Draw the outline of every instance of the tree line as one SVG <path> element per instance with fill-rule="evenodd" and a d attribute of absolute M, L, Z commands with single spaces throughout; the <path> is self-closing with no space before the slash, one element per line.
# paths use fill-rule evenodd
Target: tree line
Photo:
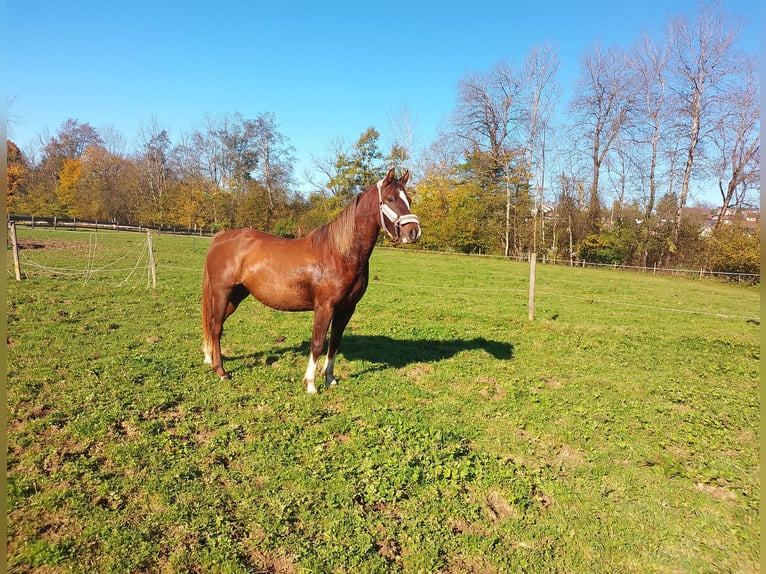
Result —
<path fill-rule="evenodd" d="M 739 28 L 718 3 L 702 3 L 693 20 L 673 16 L 658 36 L 644 35 L 628 48 L 595 44 L 584 53 L 569 103 L 562 106 L 558 52 L 550 45 L 533 47 L 520 63 L 498 62 L 491 70 L 469 72 L 457 82 L 457 99 L 447 127 L 425 150 L 412 150 L 412 135 L 405 126 L 387 151 L 380 150 L 378 129 L 369 126 L 351 146 L 340 140 L 332 142 L 326 157 L 314 160 L 313 191 L 297 193 L 294 151 L 271 112 L 248 118 L 236 113 L 205 117 L 201 125 L 174 142 L 156 120 L 140 129 L 134 151 L 125 154 L 122 135 L 68 118 L 53 137 L 42 138 L 38 151 L 24 153 L 8 139 L 8 207 L 10 214 L 68 217 L 134 224 L 213 229 L 252 226 L 285 236 L 298 236 L 330 220 L 357 191 L 380 178 L 390 166 L 406 165 L 418 176 L 410 191 L 424 230 L 422 245 L 431 249 L 516 255 L 534 251 L 551 257 L 644 266 L 691 266 L 758 274 L 760 267 L 759 227 L 743 224 L 760 183 L 760 87 L 756 56 L 737 50 Z M 721 201 L 706 210 L 690 210 L 695 188 L 715 186 Z M 713 229 L 705 231 L 705 216 L 715 215 Z"/>

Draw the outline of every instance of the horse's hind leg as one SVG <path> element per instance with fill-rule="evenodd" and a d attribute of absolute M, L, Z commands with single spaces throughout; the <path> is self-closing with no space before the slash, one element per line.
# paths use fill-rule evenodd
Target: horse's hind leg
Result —
<path fill-rule="evenodd" d="M 248 294 L 248 290 L 241 285 L 237 285 L 227 293 L 216 293 L 212 295 L 210 315 L 208 316 L 210 341 L 205 343 L 205 362 L 209 364 L 222 380 L 230 378 L 224 368 L 220 342 L 223 331 L 223 325 L 226 319 L 235 311 L 239 304 Z"/>

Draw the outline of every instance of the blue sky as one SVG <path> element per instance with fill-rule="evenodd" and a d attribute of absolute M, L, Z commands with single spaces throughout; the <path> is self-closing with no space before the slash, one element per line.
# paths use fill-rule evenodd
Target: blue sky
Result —
<path fill-rule="evenodd" d="M 468 72 L 486 71 L 501 60 L 519 64 L 531 48 L 549 42 L 558 49 L 562 65 L 559 80 L 565 91 L 573 85 L 582 53 L 596 42 L 627 47 L 645 32 L 658 35 L 669 16 L 696 13 L 697 0 L 645 0 L 639 3 L 602 0 L 531 2 L 403 2 L 234 1 L 196 2 L 73 0 L 16 0 L 7 3 L 7 77 L 9 136 L 25 151 L 45 133 L 52 135 L 70 117 L 99 129 L 109 124 L 123 134 L 131 150 L 139 129 L 153 118 L 168 131 L 173 142 L 202 124 L 204 116 L 238 112 L 249 118 L 272 111 L 280 130 L 289 140 L 300 163 L 295 175 L 305 189 L 301 176 L 312 155 L 325 158 L 330 141 L 340 138 L 351 144 L 370 125 L 380 132 L 383 149 L 394 138 L 394 125 L 406 109 L 412 125 L 415 144 L 424 146 L 432 142 L 454 108 L 457 82 Z M 760 3 L 756 0 L 727 0 L 725 6 L 734 16 L 744 17 L 743 49 L 760 54 Z"/>

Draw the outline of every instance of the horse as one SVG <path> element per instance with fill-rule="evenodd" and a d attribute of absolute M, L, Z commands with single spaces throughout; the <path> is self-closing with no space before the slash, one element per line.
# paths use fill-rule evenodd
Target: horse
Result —
<path fill-rule="evenodd" d="M 229 379 L 229 373 L 224 369 L 220 342 L 225 321 L 249 294 L 267 306 L 282 311 L 314 311 L 309 360 L 303 381 L 308 393 L 317 393 L 315 381 L 317 367 L 331 325 L 327 356 L 322 370 L 327 386 L 335 385 L 334 366 L 343 333 L 368 285 L 369 261 L 381 229 L 395 242 L 416 243 L 422 234 L 418 217 L 411 212 L 411 200 L 405 188 L 410 176 L 407 169 L 398 180 L 392 167 L 385 177 L 356 195 L 335 219 L 300 238 L 283 238 L 250 228 L 233 229 L 216 234 L 207 252 L 203 271 L 202 294 L 202 330 L 205 361 L 221 379 Z"/>

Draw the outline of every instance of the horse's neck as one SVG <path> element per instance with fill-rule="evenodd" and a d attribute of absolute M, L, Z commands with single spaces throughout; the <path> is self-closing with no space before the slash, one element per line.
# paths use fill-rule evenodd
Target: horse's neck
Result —
<path fill-rule="evenodd" d="M 363 259 L 369 259 L 374 248 L 381 228 L 380 226 L 379 211 L 377 203 L 377 194 L 372 191 L 367 191 L 362 196 L 357 207 L 356 225 L 355 233 L 357 240 L 355 246 L 355 250 L 358 256 Z"/>

